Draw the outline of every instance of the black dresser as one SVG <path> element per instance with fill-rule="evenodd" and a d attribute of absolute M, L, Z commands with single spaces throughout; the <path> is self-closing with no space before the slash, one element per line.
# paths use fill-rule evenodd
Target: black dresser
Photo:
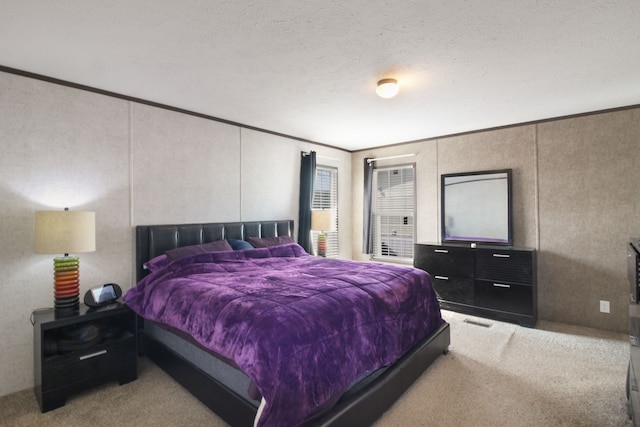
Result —
<path fill-rule="evenodd" d="M 430 275 L 442 308 L 474 315 L 518 323 L 523 326 L 534 327 L 537 321 L 536 256 L 535 250 L 496 246 L 485 246 L 473 248 L 468 245 L 453 245 L 415 244 L 414 266 L 427 271 Z"/>

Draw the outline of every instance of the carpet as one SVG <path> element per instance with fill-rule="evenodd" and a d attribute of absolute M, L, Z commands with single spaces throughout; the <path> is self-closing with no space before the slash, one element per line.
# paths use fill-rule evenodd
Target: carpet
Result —
<path fill-rule="evenodd" d="M 374 427 L 525 426 L 625 426 L 632 426 L 627 414 L 625 387 L 629 348 L 628 337 L 621 334 L 542 321 L 533 329 L 508 323 L 443 311 L 443 316 L 451 325 L 451 344 L 448 354 L 441 356 L 387 412 L 375 423 Z M 40 413 L 33 390 L 29 389 L 0 398 L 0 425 L 7 426 L 179 426 L 183 425 L 221 427 L 227 425 L 146 358 L 139 358 L 139 379 L 123 386 L 110 383 L 70 397 L 65 406 L 44 414 Z"/>

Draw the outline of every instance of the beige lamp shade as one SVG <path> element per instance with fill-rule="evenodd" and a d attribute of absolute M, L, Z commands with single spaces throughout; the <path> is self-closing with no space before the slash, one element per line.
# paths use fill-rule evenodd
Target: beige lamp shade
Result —
<path fill-rule="evenodd" d="M 35 253 L 50 254 L 62 254 L 88 252 L 95 251 L 96 247 L 95 242 L 95 212 L 85 211 L 73 211 L 65 210 L 63 211 L 37 211 L 35 223 L 35 240 L 34 249 Z"/>
<path fill-rule="evenodd" d="M 312 210 L 311 214 L 311 230 L 318 231 L 333 231 L 333 216 L 331 210 Z"/>

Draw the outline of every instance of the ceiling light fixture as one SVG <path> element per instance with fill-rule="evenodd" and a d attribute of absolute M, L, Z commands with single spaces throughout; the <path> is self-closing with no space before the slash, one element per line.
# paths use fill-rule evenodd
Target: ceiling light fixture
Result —
<path fill-rule="evenodd" d="M 392 98 L 397 94 L 399 90 L 398 83 L 396 79 L 386 78 L 378 81 L 376 92 L 380 97 L 385 98 Z"/>

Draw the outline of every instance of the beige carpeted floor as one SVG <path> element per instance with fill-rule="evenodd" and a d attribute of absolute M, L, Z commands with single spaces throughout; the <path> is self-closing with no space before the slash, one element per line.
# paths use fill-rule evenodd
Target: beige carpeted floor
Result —
<path fill-rule="evenodd" d="M 444 311 L 443 315 L 451 325 L 452 342 L 449 353 L 439 358 L 377 423 L 374 427 L 409 426 L 632 426 L 627 416 L 625 384 L 629 350 L 628 338 L 624 335 L 540 321 L 535 329 Z M 0 425 L 13 426 L 179 426 L 227 426 L 218 417 L 201 404 L 146 358 L 139 360 L 139 379 L 127 385 L 108 384 L 69 398 L 64 407 L 41 415 L 32 389 L 0 398 Z"/>

